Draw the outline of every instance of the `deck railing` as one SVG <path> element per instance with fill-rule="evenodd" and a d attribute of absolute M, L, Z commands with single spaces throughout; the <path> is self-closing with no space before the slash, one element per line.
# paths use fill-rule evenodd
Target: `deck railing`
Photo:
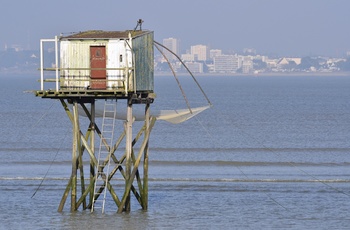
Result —
<path fill-rule="evenodd" d="M 88 90 L 90 86 L 95 83 L 106 82 L 106 90 L 110 90 L 117 89 L 125 91 L 125 94 L 127 94 L 129 89 L 129 79 L 134 80 L 134 68 L 129 66 L 121 68 L 60 68 L 59 65 L 59 49 L 58 51 L 59 39 L 56 35 L 54 39 L 40 39 L 40 87 L 41 91 L 45 91 L 44 82 L 48 82 L 55 83 L 55 90 L 58 91 L 61 89 L 67 90 L 84 89 Z M 119 70 L 121 74 L 110 76 L 106 76 L 106 79 L 91 79 L 90 76 L 80 76 L 70 75 L 69 71 L 76 71 L 79 70 L 107 70 Z M 44 43 L 50 43 L 54 42 L 55 46 L 55 60 L 54 67 L 45 67 L 44 58 Z M 44 71 L 55 71 L 55 78 L 44 78 Z"/>

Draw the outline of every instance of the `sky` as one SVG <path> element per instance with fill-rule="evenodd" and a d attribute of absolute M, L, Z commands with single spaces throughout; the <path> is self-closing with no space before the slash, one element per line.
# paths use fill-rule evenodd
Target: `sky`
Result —
<path fill-rule="evenodd" d="M 240 52 L 245 48 L 254 48 L 258 54 L 288 56 L 343 56 L 350 48 L 350 0 L 344 0 L 184 0 L 97 0 L 2 0 L 0 12 L 0 51 L 4 50 L 4 46 L 19 45 L 25 48 L 38 49 L 41 38 L 51 38 L 62 33 L 78 32 L 88 30 L 121 30 L 134 29 L 139 18 L 144 21 L 142 28 L 154 31 L 156 41 L 161 42 L 165 38 L 173 37 L 181 40 L 181 50 L 189 50 L 191 45 L 208 45 L 213 49 L 221 49 L 225 52 Z"/>

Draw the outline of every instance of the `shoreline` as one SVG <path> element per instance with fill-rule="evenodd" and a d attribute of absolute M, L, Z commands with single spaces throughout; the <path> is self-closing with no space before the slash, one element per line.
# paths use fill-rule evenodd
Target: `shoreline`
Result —
<path fill-rule="evenodd" d="M 313 76 L 317 77 L 324 76 L 334 77 L 337 76 L 350 77 L 350 72 L 287 72 L 289 73 L 283 72 L 265 72 L 256 74 L 252 73 L 248 74 L 236 73 L 194 73 L 193 75 L 196 77 L 304 77 Z M 40 77 L 40 71 L 35 70 L 35 71 L 26 70 L 22 71 L 17 70 L 15 71 L 0 71 L 0 77 L 11 76 L 18 76 L 23 75 L 32 76 L 36 76 Z M 156 77 L 164 77 L 173 76 L 172 72 L 155 72 L 154 75 Z M 190 73 L 176 73 L 176 75 L 181 77 L 186 76 L 190 76 Z"/>
<path fill-rule="evenodd" d="M 288 73 L 278 72 L 268 72 L 264 73 L 260 73 L 256 74 L 252 73 L 251 74 L 231 73 L 224 74 L 216 73 L 203 73 L 197 74 L 199 73 L 192 74 L 196 77 L 301 77 L 316 76 L 314 77 L 327 76 L 332 77 L 339 76 L 350 77 L 350 72 L 297 72 L 293 73 L 293 72 Z M 162 77 L 173 76 L 173 74 L 171 73 L 155 73 L 154 76 L 157 77 Z M 190 74 L 188 73 L 176 73 L 176 76 L 190 76 Z"/>

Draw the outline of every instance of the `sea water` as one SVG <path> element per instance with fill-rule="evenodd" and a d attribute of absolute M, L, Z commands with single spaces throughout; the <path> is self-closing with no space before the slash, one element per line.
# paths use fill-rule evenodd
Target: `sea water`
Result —
<path fill-rule="evenodd" d="M 106 202 L 106 214 L 79 210 L 73 213 L 69 211 L 69 196 L 63 212 L 59 213 L 57 209 L 71 172 L 71 123 L 58 100 L 36 98 L 33 94 L 25 91 L 40 88 L 36 75 L 0 75 L 0 145 L 0 217 L 2 229 L 195 229 L 272 229 L 347 229 L 350 225 L 350 126 L 350 76 L 281 76 L 277 77 L 257 76 L 206 76 L 197 78 L 213 106 L 192 119 L 177 125 L 161 121 L 156 122 L 150 137 L 149 190 L 149 208 L 144 212 L 133 198 L 130 213 L 117 214 L 115 204 Z M 150 109 L 180 109 L 188 107 L 174 78 L 156 76 L 155 81 L 156 100 Z M 191 108 L 209 104 L 190 77 L 179 77 Z"/>

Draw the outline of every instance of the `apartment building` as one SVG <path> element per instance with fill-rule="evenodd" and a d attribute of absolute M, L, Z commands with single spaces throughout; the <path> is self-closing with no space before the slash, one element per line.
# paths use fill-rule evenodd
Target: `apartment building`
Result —
<path fill-rule="evenodd" d="M 163 46 L 167 47 L 169 49 L 177 55 L 179 56 L 180 54 L 180 43 L 179 39 L 173 38 L 165 38 L 167 39 L 163 39 Z M 164 48 L 162 52 L 166 55 L 166 56 L 169 61 L 176 61 L 177 59 L 176 57 L 167 50 L 165 49 Z"/>
<path fill-rule="evenodd" d="M 239 59 L 236 55 L 219 55 L 215 57 L 214 58 L 214 71 L 217 73 L 233 73 L 237 71 L 241 66 Z"/>
<path fill-rule="evenodd" d="M 194 59 L 197 61 L 205 61 L 209 60 L 209 47 L 204 45 L 194 45 L 196 46 L 191 46 L 191 54 L 194 55 Z"/>

